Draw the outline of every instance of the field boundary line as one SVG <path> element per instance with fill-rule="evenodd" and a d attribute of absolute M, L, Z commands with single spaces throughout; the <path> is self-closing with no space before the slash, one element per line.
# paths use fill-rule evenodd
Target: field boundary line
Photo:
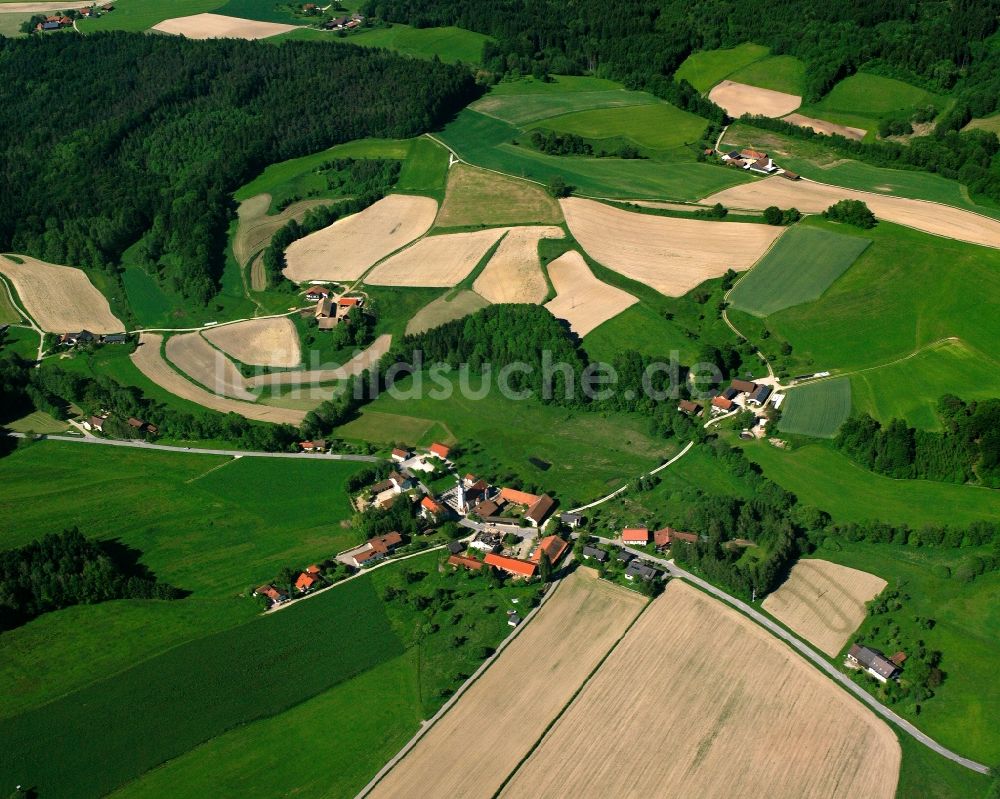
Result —
<path fill-rule="evenodd" d="M 375 775 L 356 795 L 354 799 L 364 799 L 390 772 L 394 767 L 404 760 L 420 741 L 434 726 L 483 675 L 495 662 L 511 642 L 515 640 L 556 592 L 561 585 L 564 577 L 560 577 L 545 594 L 539 603 L 499 645 L 495 653 L 484 661 L 468 679 L 456 691 L 440 709 L 429 719 L 422 722 L 420 727 L 410 740 Z M 571 563 L 569 558 L 562 570 Z"/>
<path fill-rule="evenodd" d="M 19 298 L 15 299 L 15 294 L 11 284 L 4 275 L 0 275 L 0 283 L 2 283 L 6 291 L 9 300 L 12 305 L 27 323 L 27 325 L 39 335 L 39 343 L 36 361 L 36 368 L 39 366 L 43 356 L 44 336 L 45 334 L 34 319 L 18 303 Z M 11 325 L 20 327 L 24 325 Z"/>
<path fill-rule="evenodd" d="M 549 722 L 534 743 L 514 767 L 492 795 L 491 799 L 497 799 L 502 793 L 506 786 L 543 742 L 551 730 L 566 713 L 612 654 L 616 650 L 638 621 L 647 611 L 652 604 L 655 598 L 647 598 L 648 600 L 636 616 L 583 680 L 556 715 Z M 632 590 L 621 586 L 615 586 L 627 591 Z M 581 562 L 577 568 L 585 567 Z M 598 580 L 604 579 L 598 576 Z"/>

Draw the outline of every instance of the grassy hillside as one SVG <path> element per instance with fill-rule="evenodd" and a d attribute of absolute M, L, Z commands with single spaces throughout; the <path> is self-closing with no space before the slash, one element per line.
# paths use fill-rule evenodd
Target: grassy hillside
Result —
<path fill-rule="evenodd" d="M 782 416 L 777 428 L 783 433 L 803 435 L 824 438 L 832 438 L 851 413 L 851 381 L 846 378 L 833 378 L 795 388 L 786 392 L 786 398 L 781 407 Z"/>
<path fill-rule="evenodd" d="M 739 70 L 766 57 L 769 53 L 769 48 L 751 43 L 745 43 L 733 48 L 696 52 L 686 58 L 675 73 L 675 80 L 685 79 L 701 92 L 707 92 L 713 86 Z"/>
<path fill-rule="evenodd" d="M 225 0 L 161 0 L 122 0 L 114 3 L 115 10 L 96 19 L 82 20 L 78 23 L 79 29 L 85 33 L 116 30 L 136 32 L 147 30 L 166 19 L 216 11 L 225 4 Z"/>
<path fill-rule="evenodd" d="M 727 79 L 744 84 L 800 96 L 804 92 L 805 64 L 800 59 L 789 55 L 777 55 L 763 58 L 747 65 L 726 76 Z"/>
<path fill-rule="evenodd" d="M 385 28 L 368 29 L 342 38 L 336 37 L 331 40 L 366 47 L 382 47 L 415 57 L 426 58 L 438 57 L 446 63 L 463 62 L 469 64 L 480 63 L 484 44 L 490 40 L 488 36 L 456 27 L 412 28 L 408 25 L 394 24 Z"/>
<path fill-rule="evenodd" d="M 645 92 L 625 90 L 620 84 L 596 78 L 565 76 L 555 76 L 552 82 L 546 83 L 529 79 L 501 83 L 491 88 L 488 94 L 470 105 L 471 109 L 516 125 L 523 125 L 547 118 L 579 111 L 609 108 L 616 108 L 660 103 L 655 97 Z"/>

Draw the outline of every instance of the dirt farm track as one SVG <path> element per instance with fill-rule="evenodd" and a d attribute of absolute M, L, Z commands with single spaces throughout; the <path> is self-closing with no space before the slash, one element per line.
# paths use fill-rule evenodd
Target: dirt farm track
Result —
<path fill-rule="evenodd" d="M 664 594 L 652 603 L 508 782 L 499 796 L 520 798 L 593 797 L 767 797 L 771 799 L 810 799 L 862 796 L 872 799 L 894 799 L 902 751 L 892 729 L 755 623 L 679 580 L 672 580 Z M 668 752 L 655 748 L 669 741 Z"/>

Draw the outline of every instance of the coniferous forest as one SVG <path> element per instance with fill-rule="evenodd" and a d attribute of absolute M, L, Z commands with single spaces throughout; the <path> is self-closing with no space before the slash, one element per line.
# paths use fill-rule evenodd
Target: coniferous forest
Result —
<path fill-rule="evenodd" d="M 19 40 L 0 38 L 0 82 L 5 88 L 0 108 L 0 251 L 23 252 L 51 262 L 101 268 L 117 263 L 125 250 L 141 239 L 142 259 L 157 266 L 165 283 L 188 298 L 205 303 L 216 291 L 222 267 L 226 227 L 233 211 L 231 192 L 267 165 L 362 137 L 409 137 L 432 127 L 473 99 L 478 90 L 468 70 L 430 61 L 414 61 L 387 52 L 303 42 L 272 44 L 234 40 L 192 41 L 179 37 L 111 33 L 86 36 L 33 37 Z"/>

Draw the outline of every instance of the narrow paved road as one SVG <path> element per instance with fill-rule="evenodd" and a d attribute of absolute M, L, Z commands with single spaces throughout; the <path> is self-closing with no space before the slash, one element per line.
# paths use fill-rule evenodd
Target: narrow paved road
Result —
<path fill-rule="evenodd" d="M 293 458 L 300 458 L 320 461 L 324 460 L 349 461 L 376 463 L 384 460 L 376 456 L 329 453 L 294 453 L 195 448 L 147 443 L 142 441 L 108 439 L 92 437 L 86 438 L 70 436 L 41 434 L 33 436 L 37 440 L 45 440 L 64 441 L 87 444 L 118 447 L 125 447 L 149 450 L 242 457 Z M 8 433 L 8 436 L 16 438 L 28 438 L 25 433 Z"/>
<path fill-rule="evenodd" d="M 599 505 L 617 496 L 628 489 L 628 483 L 615 491 L 597 500 L 587 504 L 570 510 L 571 513 L 577 513 Z M 650 471 L 647 475 L 653 475 L 672 465 L 684 456 L 693 446 L 695 442 L 689 442 L 680 452 L 671 459 Z"/>
<path fill-rule="evenodd" d="M 832 664 L 823 656 L 756 609 L 719 588 L 676 565 L 673 561 L 653 556 L 641 551 L 622 545 L 616 540 L 597 537 L 604 543 L 614 544 L 640 558 L 663 567 L 673 576 L 687 581 L 733 607 L 791 646 L 844 688 L 873 709 L 876 713 L 899 727 L 934 752 L 964 767 L 982 774 L 987 774 L 991 771 L 988 766 L 962 756 L 943 746 L 909 722 L 881 703 Z"/>

